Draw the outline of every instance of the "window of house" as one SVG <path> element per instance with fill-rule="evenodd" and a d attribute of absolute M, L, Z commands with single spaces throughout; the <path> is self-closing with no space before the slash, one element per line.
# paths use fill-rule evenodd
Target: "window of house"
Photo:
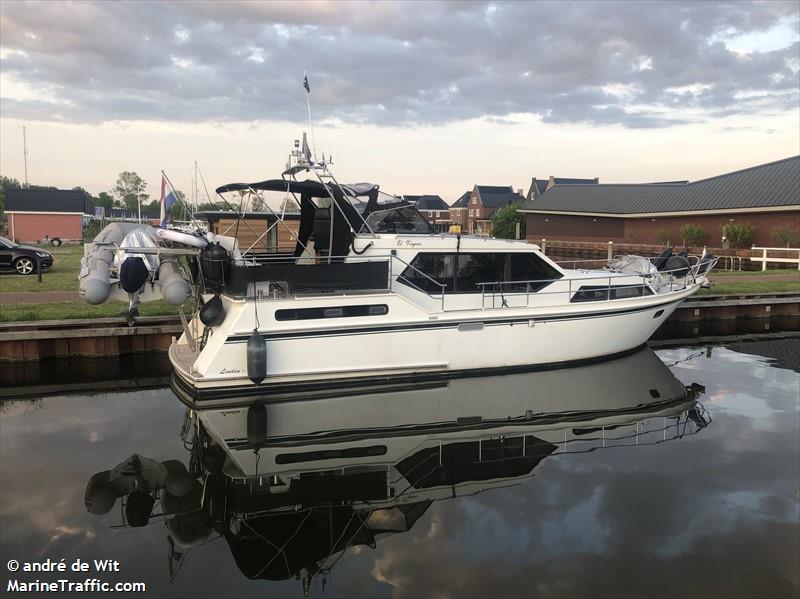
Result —
<path fill-rule="evenodd" d="M 473 205 L 477 205 L 477 197 L 473 197 L 472 202 Z"/>

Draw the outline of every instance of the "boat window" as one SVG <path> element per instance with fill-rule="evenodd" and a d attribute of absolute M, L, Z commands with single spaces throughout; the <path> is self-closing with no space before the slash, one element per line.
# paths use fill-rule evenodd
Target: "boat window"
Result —
<path fill-rule="evenodd" d="M 453 293 L 453 277 L 455 258 L 453 254 L 437 253 L 421 253 L 416 255 L 411 264 L 399 276 L 400 281 L 430 294 L 437 294 L 442 292 L 442 287 L 433 281 L 445 284 L 444 293 Z"/>
<path fill-rule="evenodd" d="M 434 253 L 419 253 L 399 277 L 401 281 L 428 293 L 440 293 L 442 288 L 431 281 L 428 277 L 446 285 L 444 293 L 482 293 L 481 283 L 505 282 L 502 288 L 504 292 L 535 292 L 564 275 L 533 253 L 509 253 L 467 252 L 456 254 Z M 486 291 L 498 290 L 495 286 L 485 286 Z M 427 277 L 417 272 L 422 271 Z"/>
<path fill-rule="evenodd" d="M 381 456 L 387 453 L 387 445 L 374 445 L 372 446 L 322 450 L 306 452 L 278 454 L 275 458 L 276 464 L 288 464 L 346 458 L 353 458 L 377 456 Z"/>
<path fill-rule="evenodd" d="M 653 294 L 652 290 L 646 285 L 635 285 L 613 286 L 609 289 L 608 285 L 602 285 L 598 286 L 584 286 L 580 287 L 570 300 L 573 303 L 577 302 L 604 301 L 608 300 L 610 290 L 610 300 L 623 299 L 635 297 L 640 297 Z"/>
<path fill-rule="evenodd" d="M 509 292 L 537 291 L 548 285 L 550 281 L 562 278 L 563 274 L 534 253 L 528 252 L 524 253 L 513 253 L 509 254 L 507 275 L 503 280 L 510 281 L 537 281 L 533 283 L 512 284 L 504 286 L 504 291 Z"/>
<path fill-rule="evenodd" d="M 480 293 L 481 289 L 478 283 L 494 282 L 504 280 L 506 255 L 489 253 L 474 253 L 470 254 L 458 254 L 457 259 L 458 268 L 456 280 L 456 293 Z"/>
<path fill-rule="evenodd" d="M 384 304 L 376 305 L 355 305 L 335 307 L 324 307 L 289 309 L 276 310 L 275 317 L 277 321 L 303 320 L 333 318 L 388 315 L 388 306 Z"/>
<path fill-rule="evenodd" d="M 417 210 L 414 206 L 408 205 L 382 210 L 378 210 L 369 214 L 365 220 L 374 233 L 399 233 L 428 234 L 434 232 L 433 228 Z"/>

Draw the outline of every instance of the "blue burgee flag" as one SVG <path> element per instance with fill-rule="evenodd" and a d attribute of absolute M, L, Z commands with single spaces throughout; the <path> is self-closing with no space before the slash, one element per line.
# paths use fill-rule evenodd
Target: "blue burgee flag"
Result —
<path fill-rule="evenodd" d="M 162 173 L 160 205 L 161 210 L 160 215 L 160 226 L 164 228 L 167 224 L 169 219 L 169 208 L 178 200 L 173 190 L 169 190 L 167 194 L 167 182 L 165 177 Z"/>

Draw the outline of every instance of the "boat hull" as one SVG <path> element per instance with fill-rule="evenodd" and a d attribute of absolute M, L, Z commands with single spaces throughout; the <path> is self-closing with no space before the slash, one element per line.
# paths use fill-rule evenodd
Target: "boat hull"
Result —
<path fill-rule="evenodd" d="M 180 346 L 171 347 L 170 354 L 175 370 L 173 388 L 182 400 L 191 405 L 211 406 L 283 399 L 292 395 L 325 390 L 335 391 L 367 384 L 392 384 L 494 373 L 556 368 L 571 364 L 588 363 L 627 353 L 643 345 L 692 290 L 668 298 L 654 298 L 645 305 L 609 306 L 565 313 L 517 312 L 515 316 L 478 318 L 473 314 L 466 318 L 366 327 L 323 329 L 292 333 L 283 332 L 265 333 L 267 348 L 267 377 L 258 385 L 247 379 L 246 340 L 245 335 L 229 335 L 216 353 L 225 359 L 217 367 L 225 376 L 194 376 L 179 357 Z"/>

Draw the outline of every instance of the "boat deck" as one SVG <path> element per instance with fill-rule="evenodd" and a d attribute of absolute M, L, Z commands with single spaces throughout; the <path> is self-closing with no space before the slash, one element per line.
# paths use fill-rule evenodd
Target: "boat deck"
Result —
<path fill-rule="evenodd" d="M 198 354 L 187 344 L 179 343 L 173 343 L 169 349 L 169 357 L 172 363 L 175 367 L 192 376 L 196 376 L 199 374 L 193 368 L 193 366 Z"/>

